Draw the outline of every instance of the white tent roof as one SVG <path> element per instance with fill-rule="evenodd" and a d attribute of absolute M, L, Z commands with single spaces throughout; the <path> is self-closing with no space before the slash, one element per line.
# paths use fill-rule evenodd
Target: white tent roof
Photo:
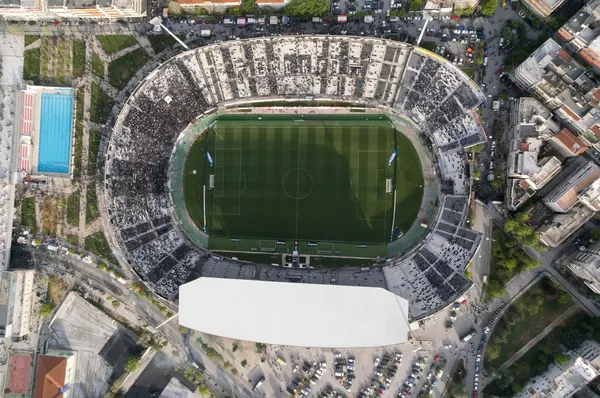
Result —
<path fill-rule="evenodd" d="M 235 339 L 273 344 L 312 347 L 335 347 L 339 348 L 384 346 L 407 342 L 409 332 L 408 313 L 408 301 L 382 288 L 292 283 L 202 277 L 181 286 L 179 292 L 179 324 L 206 333 Z"/>

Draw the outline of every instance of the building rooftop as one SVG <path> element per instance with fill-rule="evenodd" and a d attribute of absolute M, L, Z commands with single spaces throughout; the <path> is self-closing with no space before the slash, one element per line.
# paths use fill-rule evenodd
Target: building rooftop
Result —
<path fill-rule="evenodd" d="M 553 217 L 552 221 L 538 229 L 537 231 L 541 241 L 545 244 L 551 247 L 555 247 L 559 245 L 568 237 L 578 229 L 594 215 L 594 212 L 586 206 L 580 205 L 572 209 L 568 213 L 558 214 Z"/>
<path fill-rule="evenodd" d="M 59 398 L 63 397 L 63 393 L 61 391 L 65 386 L 65 380 L 67 364 L 67 358 L 54 356 L 40 355 L 38 358 L 36 375 L 35 379 L 34 398 Z"/>
<path fill-rule="evenodd" d="M 584 144 L 582 140 L 574 135 L 571 131 L 564 127 L 560 132 L 555 135 L 555 139 L 557 140 L 572 153 L 573 156 L 577 156 L 585 152 L 589 147 Z"/>
<path fill-rule="evenodd" d="M 577 203 L 579 193 L 600 178 L 600 168 L 594 163 L 588 162 L 584 167 L 570 174 L 556 187 L 544 197 L 544 202 L 548 203 L 552 203 L 563 211 L 567 211 Z"/>
<path fill-rule="evenodd" d="M 235 339 L 265 343 L 309 347 L 372 347 L 399 344 L 407 341 L 409 332 L 408 313 L 408 301 L 384 289 L 377 288 L 331 285 L 323 285 L 214 278 L 203 277 L 181 286 L 179 290 L 180 325 L 206 333 Z M 200 302 L 211 302 L 215 304 L 198 306 Z M 291 306 L 290 302 L 299 301 L 303 304 Z"/>
<path fill-rule="evenodd" d="M 97 396 L 103 396 L 109 387 L 108 382 L 115 369 L 123 366 L 122 358 L 129 355 L 131 350 L 135 345 L 135 335 L 123 327 L 84 299 L 76 293 L 71 291 L 49 324 L 50 336 L 47 346 L 48 350 L 76 352 L 77 357 L 75 377 L 71 392 L 73 397 Z"/>

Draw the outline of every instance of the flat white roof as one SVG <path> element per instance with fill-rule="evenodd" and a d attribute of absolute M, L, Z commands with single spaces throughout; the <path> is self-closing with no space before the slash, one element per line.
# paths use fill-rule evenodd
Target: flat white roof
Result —
<path fill-rule="evenodd" d="M 179 287 L 179 324 L 205 333 L 236 339 L 263 343 L 309 347 L 353 348 L 386 346 L 407 342 L 409 332 L 408 313 L 408 301 L 382 288 L 276 282 L 214 278 L 203 277 Z"/>

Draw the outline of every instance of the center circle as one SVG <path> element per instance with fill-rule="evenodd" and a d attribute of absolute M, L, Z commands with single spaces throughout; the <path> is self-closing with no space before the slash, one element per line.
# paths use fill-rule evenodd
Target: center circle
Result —
<path fill-rule="evenodd" d="M 297 200 L 303 199 L 309 196 L 313 189 L 313 179 L 311 174 L 307 170 L 300 168 L 295 168 L 286 173 L 283 178 L 283 189 L 286 195 L 292 199 Z"/>

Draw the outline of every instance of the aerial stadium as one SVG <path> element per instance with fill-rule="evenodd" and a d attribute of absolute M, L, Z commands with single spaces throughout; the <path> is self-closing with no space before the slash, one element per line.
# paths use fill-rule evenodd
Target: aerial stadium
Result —
<path fill-rule="evenodd" d="M 470 193 L 470 178 L 464 149 L 487 139 L 474 109 L 485 99 L 479 88 L 454 65 L 426 50 L 403 43 L 370 37 L 294 36 L 249 39 L 203 46 L 174 55 L 147 74 L 113 116 L 103 169 L 103 207 L 110 244 L 119 260 L 133 269 L 155 292 L 180 304 L 179 322 L 184 326 L 222 336 L 259 342 L 317 347 L 367 347 L 407 342 L 410 323 L 434 314 L 461 296 L 473 283 L 462 274 L 478 248 L 482 236 L 468 228 L 467 216 Z M 337 324 L 355 323 L 341 336 L 305 328 L 285 319 L 291 312 Z M 261 313 L 279 314 L 255 326 L 251 317 Z"/>

